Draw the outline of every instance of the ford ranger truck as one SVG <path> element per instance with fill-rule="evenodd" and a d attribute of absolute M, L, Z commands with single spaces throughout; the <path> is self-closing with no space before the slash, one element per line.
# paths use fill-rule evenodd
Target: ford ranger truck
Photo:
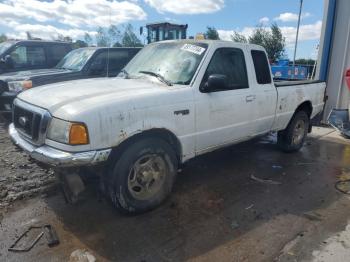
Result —
<path fill-rule="evenodd" d="M 179 165 L 199 155 L 274 131 L 278 133 L 278 144 L 284 152 L 296 152 L 303 146 L 307 133 L 311 131 L 310 120 L 322 111 L 324 103 L 325 82 L 273 82 L 267 56 L 263 47 L 250 44 L 241 44 L 228 41 L 206 41 L 184 40 L 153 43 L 147 46 L 133 58 L 116 78 L 80 80 L 39 87 L 21 93 L 14 102 L 14 123 L 9 126 L 9 133 L 14 143 L 39 162 L 53 166 L 61 172 L 73 172 L 82 168 L 105 170 L 99 173 L 107 194 L 118 209 L 125 212 L 136 213 L 147 211 L 159 205 L 171 192 Z"/>

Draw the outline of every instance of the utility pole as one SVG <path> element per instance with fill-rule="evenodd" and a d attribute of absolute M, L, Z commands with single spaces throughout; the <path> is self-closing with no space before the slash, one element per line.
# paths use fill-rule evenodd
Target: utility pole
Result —
<path fill-rule="evenodd" d="M 292 75 L 294 79 L 295 73 L 295 64 L 297 48 L 299 33 L 300 24 L 302 11 L 303 0 L 300 0 L 300 6 L 298 20 L 296 36 L 294 52 L 293 63 L 293 71 L 294 71 Z"/>

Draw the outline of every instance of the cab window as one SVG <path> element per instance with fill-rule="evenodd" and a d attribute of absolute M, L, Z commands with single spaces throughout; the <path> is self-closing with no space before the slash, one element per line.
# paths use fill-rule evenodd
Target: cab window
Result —
<path fill-rule="evenodd" d="M 122 68 L 124 68 L 127 63 L 128 63 L 130 59 L 129 56 L 129 51 L 127 50 L 114 50 L 109 52 L 109 63 L 108 67 L 109 73 L 108 75 L 111 76 L 115 76 L 120 72 Z"/>
<path fill-rule="evenodd" d="M 10 54 L 10 55 L 13 65 L 14 68 L 31 67 L 37 67 L 44 66 L 46 63 L 45 51 L 43 47 L 35 46 L 17 46 Z"/>
<path fill-rule="evenodd" d="M 202 84 L 205 84 L 211 75 L 220 75 L 226 77 L 226 83 L 223 87 L 215 91 L 222 91 L 240 89 L 249 88 L 248 79 L 246 66 L 244 54 L 242 50 L 237 48 L 218 48 L 215 52 L 208 66 L 205 74 L 203 80 Z"/>
<path fill-rule="evenodd" d="M 266 55 L 264 51 L 256 50 L 252 50 L 251 53 L 254 65 L 256 75 L 256 79 L 258 84 L 270 84 L 272 80 L 271 81 L 271 77 L 269 65 Z"/>

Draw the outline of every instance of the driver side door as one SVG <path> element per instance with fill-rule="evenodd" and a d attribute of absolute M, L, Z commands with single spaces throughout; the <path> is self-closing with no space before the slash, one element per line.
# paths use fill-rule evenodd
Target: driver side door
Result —
<path fill-rule="evenodd" d="M 225 144 L 229 144 L 239 140 L 243 140 L 252 135 L 252 125 L 253 105 L 255 98 L 252 89 L 249 84 L 246 62 L 246 50 L 238 48 L 227 48 L 226 47 L 216 49 L 209 63 L 200 86 L 205 85 L 210 75 L 222 75 L 226 77 L 226 84 L 220 88 L 213 91 L 204 91 L 196 90 L 195 104 L 196 106 L 196 154 L 200 154 L 209 151 L 214 150 L 215 148 Z"/>

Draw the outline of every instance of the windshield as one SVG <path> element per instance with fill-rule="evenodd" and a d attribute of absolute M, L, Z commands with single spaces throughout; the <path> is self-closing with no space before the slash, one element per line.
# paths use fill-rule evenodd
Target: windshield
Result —
<path fill-rule="evenodd" d="M 182 42 L 169 42 L 165 43 L 159 43 L 150 45 L 141 50 L 137 56 L 126 66 L 120 76 L 124 75 L 125 77 L 132 78 L 144 77 L 146 75 L 157 76 L 166 83 L 188 85 L 191 81 L 204 55 L 207 48 L 207 44 L 194 42 L 190 43 Z"/>
<path fill-rule="evenodd" d="M 68 53 L 56 66 L 56 68 L 61 69 L 66 69 L 74 71 L 80 71 L 93 54 L 96 51 L 93 49 L 77 49 Z"/>
<path fill-rule="evenodd" d="M 11 42 L 2 42 L 4 43 L 0 43 L 0 54 L 2 54 L 9 48 L 14 44 Z"/>

